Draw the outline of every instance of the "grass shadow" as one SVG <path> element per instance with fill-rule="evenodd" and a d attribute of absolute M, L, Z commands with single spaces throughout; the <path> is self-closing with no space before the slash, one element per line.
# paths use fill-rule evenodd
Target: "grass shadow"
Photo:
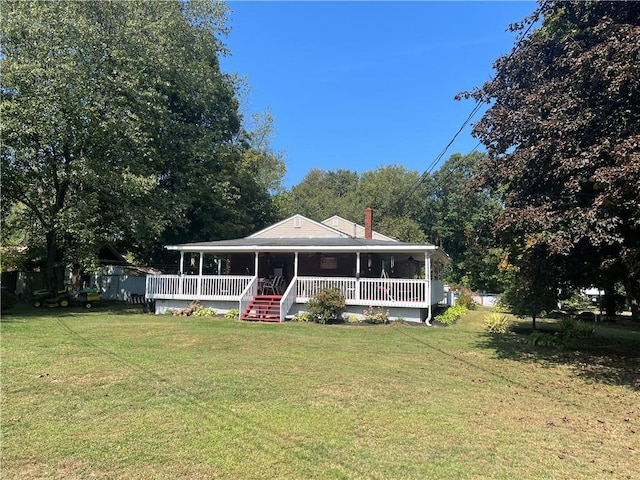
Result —
<path fill-rule="evenodd" d="M 569 346 L 561 349 L 554 347 L 532 345 L 527 342 L 528 337 L 532 332 L 531 324 L 516 323 L 509 334 L 497 334 L 483 333 L 477 347 L 493 350 L 498 358 L 520 361 L 534 362 L 550 367 L 561 365 L 567 366 L 576 377 L 604 384 L 626 386 L 640 392 L 640 325 L 626 322 L 613 325 L 595 326 L 594 336 L 590 338 L 577 339 Z M 536 331 L 554 334 L 559 328 L 552 322 L 545 322 Z"/>
<path fill-rule="evenodd" d="M 30 318 L 57 317 L 67 316 L 76 314 L 125 315 L 144 314 L 143 305 L 114 301 L 105 301 L 103 300 L 89 309 L 81 305 L 72 304 L 67 307 L 35 307 L 28 303 L 20 303 L 3 313 L 0 319 L 3 322 L 9 322 L 22 320 Z"/>

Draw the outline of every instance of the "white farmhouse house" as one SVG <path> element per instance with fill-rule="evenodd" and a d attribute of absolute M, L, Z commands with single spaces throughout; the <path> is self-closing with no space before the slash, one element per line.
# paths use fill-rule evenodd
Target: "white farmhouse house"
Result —
<path fill-rule="evenodd" d="M 371 208 L 365 211 L 365 225 L 361 226 L 336 216 L 319 223 L 300 215 L 295 215 L 242 239 L 173 245 L 165 248 L 180 252 L 179 275 L 147 275 L 146 299 L 155 303 L 155 313 L 160 314 L 174 308 L 181 308 L 196 300 L 204 306 L 213 308 L 220 313 L 238 308 L 242 320 L 281 322 L 303 310 L 310 297 L 324 288 L 338 288 L 345 296 L 348 314 L 361 316 L 368 307 L 383 307 L 392 319 L 402 318 L 407 321 L 431 323 L 432 306 L 443 301 L 444 289 L 441 275 L 444 266 L 449 260 L 443 250 L 433 245 L 404 243 L 373 231 Z"/>

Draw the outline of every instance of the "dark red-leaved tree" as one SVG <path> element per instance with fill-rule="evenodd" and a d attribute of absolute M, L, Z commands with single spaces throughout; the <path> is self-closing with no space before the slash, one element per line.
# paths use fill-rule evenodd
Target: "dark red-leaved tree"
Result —
<path fill-rule="evenodd" d="M 615 283 L 624 284 L 634 318 L 640 320 L 639 300 L 640 296 L 640 2 L 542 2 L 533 16 L 514 28 L 523 29 L 540 20 L 532 34 L 523 36 L 510 54 L 498 59 L 495 64 L 496 77 L 478 89 L 461 95 L 492 104 L 474 128 L 474 134 L 486 145 L 489 155 L 480 168 L 483 185 L 501 193 L 506 209 L 495 225 L 513 251 L 524 253 L 530 248 L 544 247 L 563 267 L 554 269 L 558 284 L 582 287 L 594 284 L 609 288 Z M 525 254 L 518 258 L 532 258 Z"/>

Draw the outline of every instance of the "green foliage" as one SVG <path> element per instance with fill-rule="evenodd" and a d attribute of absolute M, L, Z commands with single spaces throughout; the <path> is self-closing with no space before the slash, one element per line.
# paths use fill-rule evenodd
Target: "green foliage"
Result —
<path fill-rule="evenodd" d="M 320 291 L 310 298 L 306 305 L 309 314 L 314 322 L 324 324 L 330 322 L 339 321 L 346 307 L 345 298 L 341 291 L 335 288 L 328 288 Z"/>
<path fill-rule="evenodd" d="M 554 348 L 561 349 L 565 347 L 562 337 L 556 333 L 550 333 L 538 331 L 534 331 L 527 337 L 526 344 L 534 346 L 550 347 Z"/>
<path fill-rule="evenodd" d="M 456 322 L 462 316 L 468 311 L 467 307 L 460 305 L 456 305 L 447 308 L 443 313 L 435 316 L 435 320 L 444 324 L 450 325 Z"/>
<path fill-rule="evenodd" d="M 504 278 L 498 267 L 501 256 L 500 249 L 496 249 L 498 243 L 493 230 L 493 223 L 503 209 L 496 194 L 477 188 L 476 179 L 479 164 L 485 157 L 484 153 L 474 152 L 468 155 L 452 154 L 433 176 L 428 205 L 430 218 L 426 225 L 427 234 L 435 244 L 443 247 L 453 260 L 446 278 L 449 283 L 463 285 L 475 290 L 500 293 L 504 287 Z"/>
<path fill-rule="evenodd" d="M 364 322 L 372 324 L 385 324 L 389 323 L 389 310 L 379 307 L 375 308 L 371 306 L 363 311 Z"/>
<path fill-rule="evenodd" d="M 462 293 L 457 297 L 456 302 L 456 306 L 462 306 L 470 310 L 475 310 L 477 306 L 472 297 L 466 293 Z"/>
<path fill-rule="evenodd" d="M 391 165 L 372 171 L 368 171 L 359 176 L 357 172 L 341 169 L 332 172 L 313 168 L 300 183 L 292 188 L 288 194 L 279 196 L 276 200 L 282 218 L 293 213 L 299 213 L 316 220 L 321 221 L 333 215 L 338 215 L 362 225 L 365 207 L 372 207 L 374 211 L 374 230 L 401 240 L 419 243 L 427 241 L 427 237 L 421 227 L 422 218 L 426 209 L 424 201 L 426 194 L 425 186 L 418 183 L 420 176 L 417 171 L 407 171 L 403 166 Z M 406 202 L 406 192 L 418 185 L 411 202 Z"/>
<path fill-rule="evenodd" d="M 240 313 L 238 309 L 230 309 L 224 314 L 224 318 L 228 320 L 237 320 L 239 319 L 239 315 Z"/>
<path fill-rule="evenodd" d="M 215 316 L 216 312 L 213 308 L 203 307 L 198 301 L 194 301 L 188 306 L 183 308 L 179 308 L 171 309 L 170 312 L 173 316 L 187 316 L 206 317 Z"/>
<path fill-rule="evenodd" d="M 594 330 L 593 326 L 581 321 L 568 317 L 563 317 L 560 322 L 560 331 L 552 333 L 544 332 L 533 332 L 527 339 L 527 344 L 560 349 L 576 348 L 577 342 L 591 338 L 594 334 Z"/>
<path fill-rule="evenodd" d="M 396 319 L 391 322 L 391 325 L 396 326 L 402 326 L 406 325 L 406 322 L 405 318 L 401 317 L 397 317 Z"/>
<path fill-rule="evenodd" d="M 1 295 L 1 312 L 4 313 L 9 310 L 13 308 L 17 303 L 17 298 L 15 294 L 4 288 L 0 289 Z"/>
<path fill-rule="evenodd" d="M 491 333 L 498 333 L 502 334 L 508 332 L 512 324 L 512 321 L 508 315 L 495 312 L 489 314 L 484 317 L 484 326 L 485 330 Z"/>
<path fill-rule="evenodd" d="M 301 311 L 296 314 L 292 317 L 292 321 L 297 322 L 309 322 L 313 321 L 313 318 L 309 312 Z"/>
<path fill-rule="evenodd" d="M 283 218 L 294 213 L 299 213 L 313 219 L 321 221 L 333 215 L 340 215 L 346 218 L 351 219 L 359 177 L 357 172 L 341 169 L 329 172 L 319 169 L 312 169 L 298 185 L 292 187 L 288 195 L 279 201 L 280 214 Z M 364 208 L 362 205 L 362 211 L 358 215 L 358 221 L 363 216 Z"/>
<path fill-rule="evenodd" d="M 558 291 L 560 286 L 558 282 L 559 274 L 559 261 L 555 262 L 554 257 L 550 257 L 546 248 L 541 245 L 526 245 L 522 250 L 514 246 L 512 257 L 517 266 L 510 265 L 508 276 L 510 282 L 505 292 L 501 295 L 500 302 L 508 307 L 512 314 L 521 317 L 531 317 L 534 329 L 536 327 L 535 320 L 553 310 L 557 307 Z"/>
<path fill-rule="evenodd" d="M 574 313 L 580 311 L 588 309 L 591 305 L 588 299 L 578 292 L 573 292 L 568 299 L 562 300 L 561 304 L 563 309 L 570 313 Z"/>
<path fill-rule="evenodd" d="M 360 323 L 360 319 L 358 316 L 351 314 L 346 317 L 346 322 L 350 324 L 358 324 Z"/>
<path fill-rule="evenodd" d="M 218 57 L 226 52 L 218 37 L 228 31 L 224 25 L 227 8 L 220 2 L 178 0 L 157 2 L 5 2 L 1 10 L 0 47 L 2 128 L 1 133 L 2 213 L 12 212 L 11 222 L 2 223 L 2 246 L 19 238 L 31 258 L 43 258 L 48 289 L 62 286 L 64 266 L 78 262 L 88 269 L 97 250 L 107 242 L 145 262 L 160 260 L 166 244 L 203 238 L 216 239 L 243 235 L 271 220 L 269 189 L 276 186 L 283 162 L 269 150 L 259 126 L 255 134 L 241 127 L 235 77 L 221 73 Z M 266 164 L 272 174 L 264 182 L 257 177 Z"/>
<path fill-rule="evenodd" d="M 593 325 L 570 317 L 566 317 L 561 319 L 560 325 L 563 338 L 568 339 L 578 339 L 591 338 L 594 334 L 595 330 Z"/>

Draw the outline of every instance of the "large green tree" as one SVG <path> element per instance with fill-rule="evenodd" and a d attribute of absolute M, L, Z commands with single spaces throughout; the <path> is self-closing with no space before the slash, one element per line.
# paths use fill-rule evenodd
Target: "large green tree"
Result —
<path fill-rule="evenodd" d="M 339 169 L 335 171 L 327 171 L 319 169 L 311 169 L 299 184 L 292 187 L 289 192 L 285 195 L 281 205 L 281 216 L 285 217 L 297 213 L 304 215 L 317 221 L 321 221 L 333 215 L 339 215 L 346 218 L 351 217 L 355 195 L 358 186 L 359 176 L 357 172 L 344 169 Z"/>
<path fill-rule="evenodd" d="M 280 215 L 284 217 L 295 213 L 299 213 L 319 221 L 323 220 L 333 215 L 339 215 L 349 220 L 360 224 L 364 223 L 364 211 L 367 206 L 374 209 L 374 228 L 381 233 L 392 236 L 401 240 L 419 242 L 426 241 L 426 237 L 421 227 L 421 219 L 425 214 L 424 194 L 426 187 L 420 180 L 419 172 L 409 171 L 398 165 L 390 165 L 360 174 L 353 171 L 341 169 L 332 172 L 313 168 L 301 182 L 280 198 Z M 413 193 L 407 198 L 410 191 Z"/>
<path fill-rule="evenodd" d="M 624 283 L 636 319 L 640 318 L 640 163 L 640 2 L 567 2 L 545 1 L 529 22 L 541 17 L 542 23 L 532 34 L 520 40 L 511 53 L 496 60 L 496 77 L 469 95 L 491 105 L 473 130 L 487 148 L 489 155 L 483 163 L 481 176 L 485 185 L 501 193 L 505 208 L 497 223 L 497 230 L 518 254 L 510 260 L 535 259 L 528 251 L 546 252 L 564 267 L 556 270 L 556 280 L 580 287 L 603 281 Z M 523 273 L 531 270 L 525 265 L 518 265 Z"/>
<path fill-rule="evenodd" d="M 431 214 L 429 222 L 424 225 L 430 239 L 445 250 L 452 260 L 447 280 L 454 284 L 460 284 L 475 290 L 500 293 L 504 287 L 504 277 L 500 272 L 498 267 L 505 252 L 499 247 L 493 229 L 494 220 L 502 212 L 502 206 L 497 197 L 485 189 L 477 189 L 476 178 L 479 164 L 485 157 L 484 153 L 474 152 L 467 155 L 453 154 L 433 175 L 433 180 L 429 189 L 429 203 Z"/>
<path fill-rule="evenodd" d="M 3 225 L 3 244 L 18 228 L 26 232 L 22 239 L 33 255 L 45 258 L 48 286 L 61 286 L 61 269 L 68 263 L 89 259 L 101 244 L 109 240 L 145 259 L 153 258 L 163 243 L 174 240 L 225 238 L 252 226 L 251 220 L 269 215 L 266 187 L 255 180 L 246 153 L 252 148 L 241 128 L 235 78 L 220 71 L 218 57 L 225 52 L 220 36 L 225 33 L 225 5 L 214 1 L 160 2 L 133 1 L 125 2 L 76 1 L 62 2 L 3 2 L 0 38 L 2 79 L 0 87 L 2 115 L 2 212 L 11 211 L 12 223 Z"/>

